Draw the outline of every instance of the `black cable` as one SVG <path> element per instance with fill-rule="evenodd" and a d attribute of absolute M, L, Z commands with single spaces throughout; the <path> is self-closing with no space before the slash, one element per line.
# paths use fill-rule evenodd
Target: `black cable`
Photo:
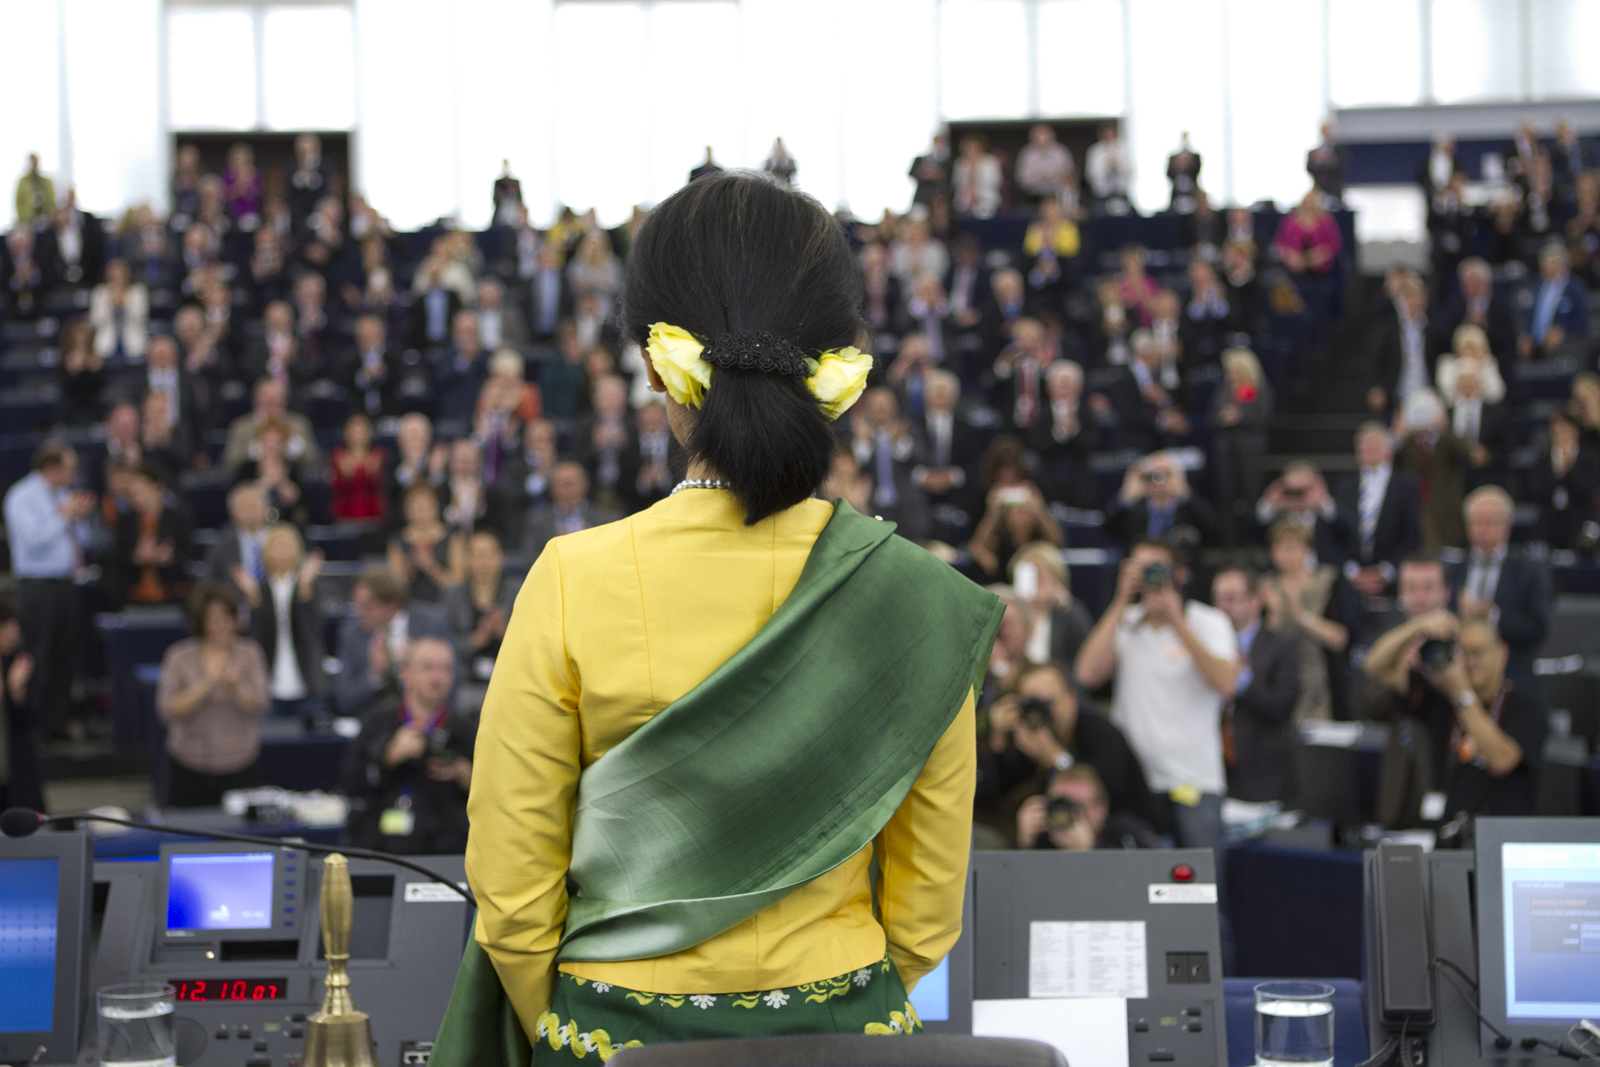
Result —
<path fill-rule="evenodd" d="M 1496 1035 L 1496 1047 L 1501 1050 L 1510 1049 L 1514 1042 L 1512 1038 L 1486 1019 L 1479 1010 L 1474 998 L 1469 996 L 1458 984 L 1450 983 L 1462 998 L 1469 1010 L 1481 1024 Z M 1472 989 L 1475 994 L 1478 990 L 1478 983 L 1458 965 L 1451 961 L 1442 957 L 1434 957 L 1431 962 L 1432 966 L 1440 966 L 1447 967 L 1461 977 Z"/>
<path fill-rule="evenodd" d="M 307 842 L 251 836 L 220 831 L 194 830 L 162 825 L 149 824 L 96 814 L 71 814 L 58 816 L 41 815 L 42 823 L 65 821 L 104 822 L 133 828 L 200 838 L 223 840 L 294 850 L 323 855 L 337 854 L 389 863 L 422 875 L 431 881 L 447 886 L 464 897 L 472 907 L 477 908 L 476 898 L 465 883 L 459 883 L 410 860 L 387 853 L 356 847 L 330 846 Z"/>
<path fill-rule="evenodd" d="M 1400 1046 L 1398 1038 L 1391 1036 L 1387 1040 L 1374 1055 L 1355 1067 L 1391 1067 L 1398 1062 Z"/>
<path fill-rule="evenodd" d="M 1467 1004 L 1469 1009 L 1481 1024 L 1495 1034 L 1497 1048 L 1503 1050 L 1511 1048 L 1514 1043 L 1513 1039 L 1491 1023 L 1483 1016 L 1474 1002 L 1459 986 L 1453 986 Z M 1579 1060 L 1583 1058 L 1582 1052 L 1559 1041 L 1553 1042 L 1543 1038 L 1529 1037 L 1523 1039 L 1522 1046 L 1528 1050 L 1542 1046 L 1565 1058 Z M 1478 992 L 1478 984 L 1462 968 L 1451 961 L 1440 957 L 1435 957 L 1431 963 L 1450 968 Z"/>

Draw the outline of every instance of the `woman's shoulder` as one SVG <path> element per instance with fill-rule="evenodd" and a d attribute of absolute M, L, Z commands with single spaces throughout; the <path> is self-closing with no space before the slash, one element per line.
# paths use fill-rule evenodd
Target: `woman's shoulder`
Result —
<path fill-rule="evenodd" d="M 163 666 L 198 658 L 200 649 L 200 642 L 198 638 L 193 636 L 188 636 L 169 646 L 163 656 Z"/>

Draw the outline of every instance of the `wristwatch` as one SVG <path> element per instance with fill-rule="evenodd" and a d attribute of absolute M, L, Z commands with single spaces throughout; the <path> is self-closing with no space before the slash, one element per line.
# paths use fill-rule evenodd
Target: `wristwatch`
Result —
<path fill-rule="evenodd" d="M 1465 709 L 1474 706 L 1477 702 L 1477 696 L 1472 690 L 1466 690 L 1455 699 L 1456 705 L 1460 708 Z"/>
<path fill-rule="evenodd" d="M 1055 771 L 1065 771 L 1074 765 L 1075 761 L 1073 756 L 1066 751 L 1062 751 L 1054 758 L 1053 765 Z"/>

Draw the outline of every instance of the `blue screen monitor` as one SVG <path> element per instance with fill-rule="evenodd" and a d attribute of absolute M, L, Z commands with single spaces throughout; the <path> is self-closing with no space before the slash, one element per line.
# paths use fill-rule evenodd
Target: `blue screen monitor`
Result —
<path fill-rule="evenodd" d="M 950 1017 L 949 979 L 950 975 L 950 957 L 946 956 L 935 969 L 924 977 L 910 994 L 910 1000 L 922 1022 L 947 1022 Z"/>
<path fill-rule="evenodd" d="M 1509 1019 L 1580 1019 L 1600 1016 L 1600 843 L 1529 843 L 1502 843 L 1502 884 L 1505 952 L 1506 1012 Z"/>
<path fill-rule="evenodd" d="M 25 838 L 0 838 L 0 1063 L 33 1062 L 52 1064 L 76 1062 L 86 982 L 92 860 L 88 835 L 80 832 L 41 832 Z"/>
<path fill-rule="evenodd" d="M 60 861 L 55 858 L 0 858 L 0 1032 L 46 1032 L 54 1029 L 54 1012 Z"/>
<path fill-rule="evenodd" d="M 174 853 L 168 856 L 167 930 L 266 930 L 273 926 L 274 854 L 269 852 Z"/>
<path fill-rule="evenodd" d="M 1570 1028 L 1580 1020 L 1600 1018 L 1600 818 L 1480 818 L 1475 821 L 1479 1009 L 1485 1019 L 1514 1040 L 1568 1041 Z M 1486 1055 L 1490 1054 L 1491 1033 L 1485 1028 L 1479 1033 Z"/>

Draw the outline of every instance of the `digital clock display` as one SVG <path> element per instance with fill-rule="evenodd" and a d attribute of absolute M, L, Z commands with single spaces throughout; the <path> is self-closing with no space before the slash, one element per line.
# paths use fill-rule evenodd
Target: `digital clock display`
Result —
<path fill-rule="evenodd" d="M 286 993 L 286 978 L 229 978 L 225 979 L 172 979 L 171 983 L 175 990 L 175 1000 L 181 1002 L 248 1001 L 273 1001 L 285 999 Z"/>

